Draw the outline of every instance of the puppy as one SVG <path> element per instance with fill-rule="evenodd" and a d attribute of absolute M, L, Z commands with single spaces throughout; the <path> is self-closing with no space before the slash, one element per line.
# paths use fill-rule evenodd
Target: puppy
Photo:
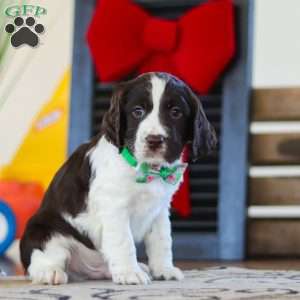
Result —
<path fill-rule="evenodd" d="M 167 73 L 146 73 L 133 80 L 120 84 L 112 96 L 110 107 L 103 120 L 101 132 L 89 142 L 80 146 L 71 156 L 56 174 L 47 191 L 40 208 L 28 223 L 20 244 L 22 264 L 34 283 L 55 284 L 67 283 L 69 274 L 79 274 L 89 279 L 112 278 L 113 282 L 120 284 L 148 284 L 152 278 L 166 280 L 183 278 L 182 272 L 173 265 L 171 231 L 169 216 L 170 201 L 180 184 L 185 166 L 180 159 L 185 145 L 191 143 L 191 153 L 193 160 L 212 150 L 216 144 L 215 132 L 206 117 L 199 99 L 184 82 Z M 149 266 L 137 263 L 135 242 L 144 242 Z"/>

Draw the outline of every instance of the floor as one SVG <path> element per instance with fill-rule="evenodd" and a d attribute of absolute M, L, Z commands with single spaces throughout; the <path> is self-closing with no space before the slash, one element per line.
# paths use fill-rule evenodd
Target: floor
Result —
<path fill-rule="evenodd" d="M 17 300 L 24 299 L 40 300 L 45 299 L 99 299 L 106 299 L 117 300 L 124 299 L 179 300 L 186 300 L 190 299 L 205 300 L 211 299 L 226 300 L 300 300 L 300 287 L 299 283 L 300 275 L 300 271 L 287 271 L 257 270 L 233 267 L 216 267 L 197 270 L 193 270 L 185 271 L 185 278 L 180 281 L 169 280 L 167 281 L 159 281 L 155 280 L 147 285 L 118 285 L 109 280 L 99 280 L 71 281 L 66 285 L 50 285 L 32 284 L 27 280 L 21 277 L 6 277 L 0 280 L 0 298 Z"/>

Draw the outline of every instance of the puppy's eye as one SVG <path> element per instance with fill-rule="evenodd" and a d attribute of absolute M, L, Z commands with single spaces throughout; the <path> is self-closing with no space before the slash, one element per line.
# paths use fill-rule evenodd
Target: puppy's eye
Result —
<path fill-rule="evenodd" d="M 136 119 L 140 119 L 144 117 L 145 113 L 145 112 L 144 108 L 140 106 L 137 106 L 133 108 L 132 112 L 132 116 Z"/>
<path fill-rule="evenodd" d="M 170 110 L 170 114 L 171 118 L 176 119 L 177 119 L 181 118 L 183 114 L 180 108 L 176 106 L 172 107 Z"/>

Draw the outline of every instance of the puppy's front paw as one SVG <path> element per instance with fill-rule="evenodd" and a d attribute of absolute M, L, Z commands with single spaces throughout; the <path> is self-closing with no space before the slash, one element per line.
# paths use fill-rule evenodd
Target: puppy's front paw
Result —
<path fill-rule="evenodd" d="M 150 268 L 151 272 L 151 274 L 155 280 L 182 280 L 184 277 L 184 275 L 182 271 L 178 268 L 173 266 L 164 267 L 157 266 L 159 267 Z"/>
<path fill-rule="evenodd" d="M 68 282 L 68 276 L 62 269 L 54 267 L 52 268 L 46 268 L 45 270 L 41 270 L 33 274 L 32 275 L 31 273 L 32 283 L 37 284 L 42 284 L 57 285 L 64 284 Z"/>
<path fill-rule="evenodd" d="M 115 271 L 112 272 L 112 278 L 114 283 L 121 284 L 131 284 L 135 285 L 140 284 L 148 284 L 152 281 L 151 280 L 148 274 L 139 267 L 138 268 L 132 269 L 126 269 Z"/>

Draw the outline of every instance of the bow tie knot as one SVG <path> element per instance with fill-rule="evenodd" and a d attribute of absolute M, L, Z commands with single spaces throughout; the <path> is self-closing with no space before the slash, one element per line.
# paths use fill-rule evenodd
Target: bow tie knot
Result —
<path fill-rule="evenodd" d="M 175 185 L 176 184 L 180 181 L 187 166 L 187 164 L 180 164 L 170 168 L 168 167 L 162 167 L 158 170 L 154 169 L 152 169 L 150 165 L 146 163 L 142 163 L 142 164 L 137 166 L 137 171 L 136 182 L 141 183 L 149 183 L 156 179 L 156 178 L 161 179 L 165 182 L 169 184 Z"/>
<path fill-rule="evenodd" d="M 175 165 L 171 167 L 163 166 L 160 167 L 152 166 L 149 164 L 144 162 L 139 165 L 136 159 L 127 147 L 126 147 L 121 151 L 121 155 L 128 164 L 136 169 L 136 183 L 149 183 L 157 178 L 161 178 L 164 182 L 175 185 L 180 181 L 185 170 L 187 166 L 187 163 Z"/>
<path fill-rule="evenodd" d="M 176 22 L 167 20 L 163 20 L 158 18 L 150 17 L 146 23 L 144 29 L 143 41 L 148 48 L 156 51 L 167 52 L 171 51 L 175 49 L 177 45 L 177 26 Z"/>

